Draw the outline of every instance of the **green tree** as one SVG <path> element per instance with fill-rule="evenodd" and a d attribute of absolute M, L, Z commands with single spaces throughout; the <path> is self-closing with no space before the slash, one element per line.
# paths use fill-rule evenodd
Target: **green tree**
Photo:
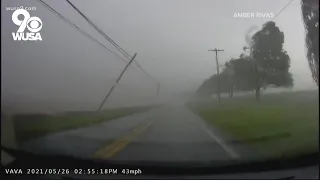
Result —
<path fill-rule="evenodd" d="M 301 3 L 302 15 L 304 24 L 306 31 L 306 36 L 305 40 L 308 51 L 307 54 L 308 63 L 314 80 L 317 84 L 319 87 L 319 0 L 302 0 Z"/>
<path fill-rule="evenodd" d="M 203 97 L 209 97 L 218 92 L 218 76 L 215 74 L 210 77 L 211 78 L 206 79 L 198 89 L 197 92 L 197 94 Z M 229 73 L 228 75 L 228 71 L 224 71 L 222 72 L 221 72 L 219 77 L 220 79 L 220 93 L 228 93 L 231 98 L 233 95 L 233 78 Z"/>
<path fill-rule="evenodd" d="M 257 101 L 260 101 L 261 90 L 265 90 L 267 87 L 272 86 L 278 87 L 282 86 L 285 87 L 289 87 L 293 86 L 293 79 L 291 73 L 289 72 L 290 64 L 290 58 L 286 51 L 283 50 L 284 36 L 283 32 L 281 32 L 274 22 L 271 21 L 264 24 L 261 30 L 257 32 L 252 36 L 250 44 L 250 56 L 249 60 L 251 61 L 251 69 L 250 74 L 252 74 L 252 78 L 250 78 L 250 86 L 253 85 L 254 87 L 253 92 L 255 93 Z"/>
<path fill-rule="evenodd" d="M 248 59 L 250 58 L 244 55 L 242 53 L 239 58 L 233 59 L 226 63 L 226 66 L 231 67 L 233 71 L 232 73 L 234 90 L 239 91 L 247 91 L 252 90 L 254 86 L 252 77 L 253 75 L 251 71 L 252 71 L 252 62 Z"/>
<path fill-rule="evenodd" d="M 221 83 L 224 89 L 223 88 L 223 92 L 228 92 L 230 99 L 231 97 L 232 99 L 235 88 L 235 83 L 234 70 L 232 64 L 231 64 L 227 62 L 225 64 L 225 68 L 223 70 L 221 74 L 222 78 L 222 83 Z"/>
<path fill-rule="evenodd" d="M 234 91 L 251 91 L 255 94 L 257 101 L 260 101 L 261 92 L 266 90 L 269 86 L 276 87 L 293 87 L 293 79 L 291 73 L 289 72 L 290 64 L 290 57 L 284 49 L 283 51 L 284 35 L 276 25 L 274 22 L 268 22 L 263 25 L 262 29 L 254 34 L 250 39 L 248 48 L 250 51 L 249 55 L 242 53 L 238 58 L 232 59 L 225 63 L 225 67 L 220 75 L 220 88 L 221 92 L 228 92 L 231 98 Z M 217 75 L 213 75 L 202 84 L 198 89 L 198 93 L 202 94 L 211 95 L 217 92 Z"/>

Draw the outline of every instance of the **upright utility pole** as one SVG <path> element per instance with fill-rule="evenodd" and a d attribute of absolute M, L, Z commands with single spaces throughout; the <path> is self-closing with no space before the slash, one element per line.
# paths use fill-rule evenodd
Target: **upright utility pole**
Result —
<path fill-rule="evenodd" d="M 215 51 L 216 57 L 216 61 L 217 75 L 218 82 L 217 89 L 219 104 L 221 104 L 220 91 L 220 83 L 219 70 L 218 55 L 218 51 L 223 51 L 225 50 L 221 50 L 216 48 L 215 49 L 209 50 L 207 51 Z"/>
<path fill-rule="evenodd" d="M 122 77 L 124 73 L 127 69 L 131 63 L 132 63 L 135 58 L 137 54 L 136 52 L 124 69 L 119 76 L 116 82 L 112 87 L 102 102 L 97 110 L 98 111 L 100 111 L 106 101 L 110 95 L 113 91 L 116 86 Z"/>

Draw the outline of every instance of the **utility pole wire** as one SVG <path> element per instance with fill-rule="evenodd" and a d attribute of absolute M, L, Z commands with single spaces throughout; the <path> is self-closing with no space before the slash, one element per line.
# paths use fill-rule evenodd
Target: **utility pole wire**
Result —
<path fill-rule="evenodd" d="M 121 57 L 117 54 L 108 48 L 103 44 L 86 32 L 84 31 L 79 27 L 75 24 L 70 21 L 70 20 L 66 18 L 54 9 L 49 5 L 42 0 L 37 0 L 39 3 L 49 10 L 55 14 L 62 20 L 77 30 L 83 35 L 91 40 L 95 43 L 102 47 L 113 54 L 114 55 L 123 61 L 127 63 L 129 62 Z M 136 62 L 137 63 L 136 65 L 141 67 L 138 68 L 144 72 L 144 73 L 148 75 L 148 73 Z M 149 78 L 151 77 L 149 74 Z"/>
<path fill-rule="evenodd" d="M 131 58 L 131 56 L 125 51 L 115 42 L 107 35 L 95 24 L 85 15 L 70 1 L 68 0 L 66 0 L 70 6 L 74 8 L 88 23 L 92 26 L 104 37 L 119 51 L 128 59 L 130 60 Z"/>
<path fill-rule="evenodd" d="M 135 62 L 137 67 L 144 73 L 149 77 L 147 78 L 149 78 L 155 82 L 157 83 L 155 84 L 159 84 L 156 80 L 151 77 L 149 73 L 144 70 L 140 64 L 136 61 Z"/>
<path fill-rule="evenodd" d="M 218 83 L 217 81 L 218 85 L 217 86 L 217 90 L 218 96 L 219 104 L 221 104 L 220 89 L 220 76 L 219 69 L 220 65 L 219 67 L 218 56 L 218 51 L 223 51 L 225 50 L 221 50 L 216 48 L 212 50 L 207 50 L 210 51 L 215 51 L 216 56 L 216 60 L 217 74 Z"/>
<path fill-rule="evenodd" d="M 37 0 L 38 2 L 50 11 L 57 15 L 58 17 L 71 26 L 80 32 L 80 33 L 94 42 L 107 50 L 117 57 L 123 61 L 127 63 L 130 63 L 124 59 L 114 52 L 112 51 L 103 44 L 96 39 L 94 38 L 75 24 L 73 23 L 58 12 L 49 5 L 42 0 Z M 139 69 L 143 71 L 146 74 L 152 79 L 150 75 L 142 68 L 138 62 L 136 62 Z M 120 47 L 122 51 L 124 51 L 126 59 L 127 58 L 129 58 L 131 56 Z M 105 100 L 108 98 L 112 91 L 114 87 L 113 87 L 108 96 Z M 113 45 L 114 42 L 111 40 Z M 122 76 L 122 75 L 123 74 L 119 75 Z M 121 50 L 120 52 L 122 53 Z"/>
<path fill-rule="evenodd" d="M 96 39 L 91 36 L 91 35 L 84 31 L 79 27 L 63 16 L 58 12 L 55 10 L 49 5 L 42 0 L 37 0 L 39 3 L 49 10 L 54 13 L 59 17 L 65 22 L 77 30 L 83 35 L 91 40 L 105 49 L 123 61 L 127 63 L 128 63 L 128 61 L 124 59 L 114 52 L 112 51 L 103 44 Z"/>
<path fill-rule="evenodd" d="M 68 0 L 66 0 L 70 6 L 74 8 L 88 23 L 96 29 L 99 33 L 100 34 L 104 37 L 119 51 L 129 60 L 131 59 L 131 56 L 122 48 L 114 41 L 107 35 L 95 24 L 85 15 L 70 1 Z M 136 66 L 151 79 L 156 82 L 150 75 L 150 74 L 145 71 L 137 61 L 134 61 Z"/>
<path fill-rule="evenodd" d="M 121 48 L 108 36 L 96 25 L 85 15 L 72 3 L 68 0 L 66 0 L 68 4 L 76 10 L 88 23 L 92 26 L 103 36 L 113 45 L 127 58 L 131 58 L 126 55 L 128 54 L 123 53 L 123 49 Z"/>
<path fill-rule="evenodd" d="M 279 14 L 283 12 L 283 10 L 285 10 L 293 1 L 294 0 L 290 0 L 279 12 L 274 16 L 276 17 L 272 17 L 274 18 L 270 21 L 273 21 Z"/>

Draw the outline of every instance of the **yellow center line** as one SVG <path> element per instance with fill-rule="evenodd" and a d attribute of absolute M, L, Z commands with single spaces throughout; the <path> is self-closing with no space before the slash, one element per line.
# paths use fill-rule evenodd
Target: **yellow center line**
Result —
<path fill-rule="evenodd" d="M 136 138 L 141 134 L 151 125 L 153 121 L 148 121 L 143 123 L 134 129 L 134 130 L 127 134 L 119 138 L 110 144 L 108 144 L 102 147 L 93 154 L 93 158 L 100 159 L 107 159 L 112 157 L 118 153 L 126 147 L 130 142 Z"/>

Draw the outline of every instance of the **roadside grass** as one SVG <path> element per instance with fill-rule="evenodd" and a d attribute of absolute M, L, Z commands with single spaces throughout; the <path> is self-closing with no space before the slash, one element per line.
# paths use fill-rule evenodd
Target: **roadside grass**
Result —
<path fill-rule="evenodd" d="M 13 117 L 14 123 L 17 142 L 19 143 L 51 133 L 87 126 L 104 121 L 106 121 L 140 112 L 146 111 L 156 106 L 140 106 L 138 107 L 130 107 L 110 109 L 99 112 L 69 112 L 56 115 L 34 114 L 18 114 Z"/>
<path fill-rule="evenodd" d="M 296 93 L 267 94 L 262 97 L 262 103 L 255 102 L 254 97 L 236 97 L 233 99 L 222 99 L 222 104 L 219 106 L 215 101 L 199 102 L 192 102 L 188 104 L 188 107 L 206 121 L 218 128 L 232 135 L 235 139 L 234 143 L 247 143 L 266 157 L 290 157 L 308 153 L 319 152 L 319 99 L 318 92 L 298 92 Z"/>

